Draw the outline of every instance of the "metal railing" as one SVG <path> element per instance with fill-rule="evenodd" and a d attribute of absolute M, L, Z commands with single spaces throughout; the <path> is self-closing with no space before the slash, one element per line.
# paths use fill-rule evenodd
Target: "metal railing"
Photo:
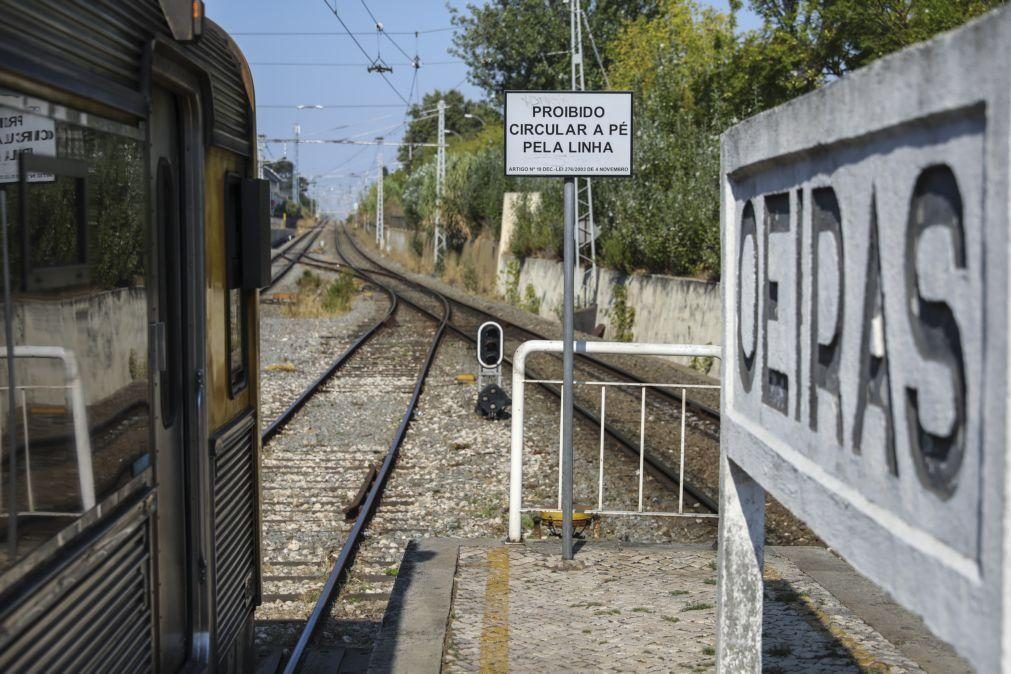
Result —
<path fill-rule="evenodd" d="M 590 381 L 576 380 L 574 386 L 596 386 L 601 388 L 597 508 L 584 511 L 589 514 L 614 515 L 717 517 L 708 513 L 684 512 L 684 481 L 687 391 L 691 389 L 719 389 L 719 385 L 629 382 L 625 381 Z M 644 510 L 646 391 L 651 388 L 679 389 L 681 395 L 679 471 L 677 512 Z M 640 388 L 640 413 L 638 475 L 638 504 L 636 510 L 606 509 L 604 503 L 604 453 L 606 441 L 606 419 L 607 391 L 609 387 Z M 511 448 L 509 518 L 509 541 L 518 542 L 522 539 L 521 513 L 545 509 L 522 506 L 525 404 L 525 384 L 561 384 L 561 380 L 526 379 L 526 358 L 533 353 L 561 353 L 564 347 L 561 340 L 532 340 L 523 343 L 516 351 L 513 361 Z M 720 346 L 612 342 L 589 342 L 576 340 L 575 354 L 624 355 L 721 358 Z M 562 474 L 561 467 L 561 431 L 559 441 L 559 478 L 558 509 L 561 509 Z"/>
<path fill-rule="evenodd" d="M 64 384 L 46 385 L 16 385 L 16 395 L 20 393 L 22 411 L 24 459 L 28 510 L 18 515 L 61 516 L 86 512 L 95 506 L 96 501 L 91 447 L 83 389 L 76 357 L 71 351 L 59 347 L 37 346 L 14 346 L 14 359 L 50 359 L 59 361 L 63 364 Z M 30 443 L 27 397 L 27 390 L 51 390 L 63 390 L 68 393 L 73 425 L 74 441 L 82 506 L 82 510 L 78 513 L 43 511 L 36 510 L 34 489 L 32 481 Z M 0 413 L 0 439 L 4 438 L 3 429 L 7 415 Z M 0 347 L 0 360 L 7 358 L 7 349 Z M 8 386 L 0 386 L 0 393 L 9 391 Z M 17 451 L 16 447 L 6 449 L 11 452 Z"/>

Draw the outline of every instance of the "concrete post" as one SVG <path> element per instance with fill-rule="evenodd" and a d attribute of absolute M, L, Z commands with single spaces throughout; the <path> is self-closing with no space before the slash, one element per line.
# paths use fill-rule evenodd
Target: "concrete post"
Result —
<path fill-rule="evenodd" d="M 719 534 L 717 628 L 717 672 L 729 674 L 761 672 L 762 619 L 763 605 L 764 507 L 765 491 L 759 484 L 729 459 L 723 451 L 720 461 L 720 515 Z"/>

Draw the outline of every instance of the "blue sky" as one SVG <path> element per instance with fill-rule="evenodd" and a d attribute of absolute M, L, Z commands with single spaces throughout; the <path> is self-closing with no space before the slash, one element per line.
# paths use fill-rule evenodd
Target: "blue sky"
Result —
<path fill-rule="evenodd" d="M 299 122 L 303 139 L 348 138 L 368 140 L 380 135 L 395 141 L 402 134 L 405 109 L 401 97 L 414 101 L 434 89 L 458 88 L 469 98 L 482 98 L 482 92 L 466 82 L 467 68 L 448 52 L 452 38 L 450 14 L 443 0 L 336 0 L 339 16 L 358 39 L 361 50 L 345 31 L 324 0 L 206 0 L 206 15 L 233 35 L 251 64 L 257 95 L 259 132 L 271 138 L 291 138 L 295 121 Z M 300 174 L 315 177 L 325 206 L 345 211 L 361 187 L 376 175 L 377 148 L 373 146 L 300 144 Z M 367 60 L 377 55 L 377 36 L 369 10 L 408 56 L 419 55 L 422 65 L 416 75 L 407 58 L 389 39 L 383 38 L 378 45 L 382 60 L 394 67 L 387 84 L 380 75 L 366 71 Z M 278 143 L 267 145 L 266 159 L 293 156 L 295 148 Z M 748 11 L 738 17 L 742 30 L 756 26 L 758 20 Z M 395 160 L 396 147 L 384 147 L 383 152 L 388 164 Z M 705 3 L 726 11 L 726 0 L 712 0 Z M 296 110 L 296 105 L 321 105 L 325 108 Z M 453 6 L 464 6 L 464 0 L 450 0 Z"/>

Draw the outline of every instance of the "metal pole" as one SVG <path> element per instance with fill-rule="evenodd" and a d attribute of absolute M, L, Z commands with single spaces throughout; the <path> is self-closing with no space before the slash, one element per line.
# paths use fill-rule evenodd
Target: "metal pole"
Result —
<path fill-rule="evenodd" d="M 378 161 L 377 196 L 376 207 L 376 224 L 375 233 L 377 245 L 381 251 L 384 245 L 385 236 L 384 225 L 384 164 L 382 148 L 383 139 L 380 137 L 376 139 L 379 144 Z"/>
<path fill-rule="evenodd" d="M 13 564 L 17 558 L 17 489 L 16 474 L 17 470 L 16 447 L 15 369 L 14 338 L 13 322 L 14 316 L 10 286 L 11 281 L 9 260 L 6 191 L 0 187 L 0 225 L 2 244 L 4 289 L 3 287 L 5 336 L 7 352 L 8 419 L 7 424 L 8 435 L 7 440 L 10 467 L 9 472 L 8 513 L 8 560 Z"/>
<path fill-rule="evenodd" d="M 297 208 L 301 205 L 300 199 L 299 176 L 299 156 L 300 134 L 300 124 L 296 121 L 294 128 L 294 157 L 292 177 L 292 196 Z"/>
<path fill-rule="evenodd" d="M 433 262 L 435 270 L 438 271 L 446 249 L 445 236 L 442 230 L 443 207 L 442 202 L 445 178 L 445 136 L 446 132 L 445 123 L 445 101 L 441 98 L 438 103 L 437 171 L 436 180 L 436 210 L 434 232 L 434 257 Z"/>
<path fill-rule="evenodd" d="M 573 493 L 573 421 L 574 301 L 575 209 L 576 191 L 575 178 L 567 177 L 564 186 L 564 245 L 563 351 L 562 422 L 563 449 L 562 462 L 563 481 L 562 490 L 562 559 L 567 560 L 573 559 L 573 527 L 572 523 Z"/>

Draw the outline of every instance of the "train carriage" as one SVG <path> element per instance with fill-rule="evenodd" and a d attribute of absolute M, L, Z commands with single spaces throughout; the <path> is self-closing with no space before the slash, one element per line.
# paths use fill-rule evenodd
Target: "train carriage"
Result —
<path fill-rule="evenodd" d="M 260 596 L 259 547 L 258 289 L 270 281 L 268 193 L 256 176 L 254 97 L 249 67 L 231 38 L 204 16 L 200 0 L 0 0 L 0 217 L 4 222 L 0 366 L 0 671 L 247 671 L 252 669 L 252 614 Z"/>

